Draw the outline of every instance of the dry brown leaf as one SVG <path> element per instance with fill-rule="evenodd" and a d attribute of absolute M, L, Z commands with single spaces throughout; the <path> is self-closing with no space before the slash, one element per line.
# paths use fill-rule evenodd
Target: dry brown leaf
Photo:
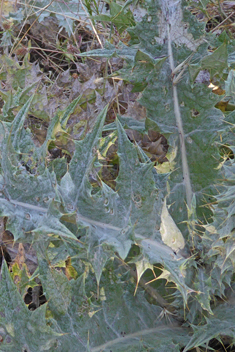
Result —
<path fill-rule="evenodd" d="M 151 130 L 148 131 L 148 134 L 143 134 L 135 130 L 129 129 L 125 129 L 126 133 L 130 141 L 139 145 L 150 158 L 152 162 L 157 162 L 162 163 L 167 161 L 166 154 L 168 150 L 168 146 L 166 138 L 158 132 Z M 101 179 L 113 189 L 115 189 L 116 183 L 115 181 L 118 175 L 119 166 L 117 157 L 118 143 L 118 139 L 116 139 L 115 143 L 111 144 L 106 153 L 106 157 L 105 164 L 102 168 L 100 174 Z"/>
<path fill-rule="evenodd" d="M 157 162 L 157 161 L 161 163 L 167 161 L 166 154 L 168 150 L 168 146 L 166 138 L 158 132 L 151 130 L 148 131 L 148 134 L 142 134 L 137 131 L 128 129 L 127 128 L 126 132 L 129 139 L 133 142 L 137 143 L 147 154 L 150 157 L 151 161 Z"/>
<path fill-rule="evenodd" d="M 18 247 L 18 251 L 16 256 L 14 260 L 14 263 L 17 263 L 20 269 L 24 268 L 23 267 L 23 264 L 25 264 L 25 251 L 24 247 L 22 243 L 19 243 Z"/>

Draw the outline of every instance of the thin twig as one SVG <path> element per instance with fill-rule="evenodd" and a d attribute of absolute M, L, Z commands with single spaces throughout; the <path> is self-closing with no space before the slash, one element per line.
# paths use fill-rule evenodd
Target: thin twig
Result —
<path fill-rule="evenodd" d="M 95 27 L 94 26 L 92 21 L 89 16 L 89 14 L 88 14 L 86 9 L 85 6 L 84 6 L 82 1 L 80 0 L 81 5 L 89 20 L 92 28 L 99 43 L 102 49 L 103 49 L 103 45 L 101 41 L 101 39 L 100 39 Z"/>
<path fill-rule="evenodd" d="M 220 26 L 221 28 L 221 25 L 225 22 L 231 17 L 235 14 L 235 11 L 233 12 L 228 16 L 220 23 L 212 30 L 211 29 L 211 33 L 215 32 Z"/>

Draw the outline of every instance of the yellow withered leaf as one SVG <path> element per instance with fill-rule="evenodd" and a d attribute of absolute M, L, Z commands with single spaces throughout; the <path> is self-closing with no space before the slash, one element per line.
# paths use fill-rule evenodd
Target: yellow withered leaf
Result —
<path fill-rule="evenodd" d="M 166 198 L 165 198 L 162 210 L 161 219 L 161 223 L 160 232 L 162 237 L 162 241 L 168 246 L 177 252 L 179 250 L 184 248 L 185 244 L 184 238 L 181 232 L 175 223 L 168 211 L 166 203 Z"/>

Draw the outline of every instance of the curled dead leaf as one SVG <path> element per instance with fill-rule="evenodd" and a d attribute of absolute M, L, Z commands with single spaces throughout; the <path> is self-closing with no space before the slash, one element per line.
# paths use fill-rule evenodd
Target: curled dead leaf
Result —
<path fill-rule="evenodd" d="M 136 143 L 142 149 L 152 162 L 156 162 L 161 163 L 168 161 L 166 154 L 168 150 L 168 146 L 167 139 L 162 135 L 158 132 L 153 130 L 149 130 L 147 134 L 141 133 L 135 130 L 129 129 L 125 129 L 126 133 L 129 139 L 132 143 Z M 118 139 L 116 139 L 115 143 L 111 144 L 106 153 L 105 163 L 101 170 L 100 175 L 101 179 L 112 188 L 115 189 L 116 182 L 115 181 L 118 175 L 119 167 L 119 160 L 117 155 L 118 145 Z"/>
<path fill-rule="evenodd" d="M 185 247 L 185 241 L 183 236 L 181 232 L 175 223 L 169 212 L 167 208 L 166 202 L 165 198 L 162 210 L 161 219 L 161 223 L 160 232 L 162 237 L 162 241 L 168 246 L 177 252 Z"/>
<path fill-rule="evenodd" d="M 165 137 L 158 132 L 153 130 L 148 130 L 148 134 L 142 134 L 139 132 L 134 130 L 128 129 L 126 131 L 127 135 L 131 142 L 136 143 L 143 149 L 153 162 L 159 162 L 161 163 L 167 161 L 166 155 L 169 146 Z"/>

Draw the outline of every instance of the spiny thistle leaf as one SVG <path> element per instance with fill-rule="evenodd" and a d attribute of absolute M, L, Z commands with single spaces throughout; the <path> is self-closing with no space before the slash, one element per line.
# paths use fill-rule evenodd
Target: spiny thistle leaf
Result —
<path fill-rule="evenodd" d="M 166 205 L 170 203 L 169 215 L 173 219 L 167 225 L 163 215 L 161 229 L 165 233 L 172 233 L 172 241 L 176 236 L 182 248 L 185 240 L 189 240 L 189 244 L 194 251 L 200 251 L 199 238 L 196 226 L 199 219 L 202 223 L 211 221 L 212 212 L 205 205 L 210 202 L 210 196 L 217 194 L 214 185 L 221 174 L 218 165 L 220 157 L 216 142 L 219 132 L 225 130 L 223 113 L 214 106 L 221 99 L 210 91 L 208 87 L 210 79 L 222 77 L 224 71 L 227 67 L 227 40 L 219 45 L 212 53 L 208 51 L 208 45 L 204 40 L 205 34 L 202 24 L 198 24 L 187 9 L 188 2 L 184 1 L 159 0 L 147 2 L 148 13 L 141 22 L 129 30 L 134 44 L 130 47 L 129 56 L 127 47 L 124 52 L 118 47 L 112 47 L 107 45 L 104 51 L 98 50 L 92 54 L 112 56 L 116 55 L 125 59 L 127 63 L 126 67 L 120 71 L 120 76 L 128 80 L 143 91 L 139 101 L 147 110 L 148 123 L 155 123 L 160 133 L 167 136 L 170 146 L 169 155 L 174 155 L 174 159 L 169 164 L 168 190 L 162 192 L 167 194 Z M 176 277 L 174 274 L 174 264 L 167 268 L 167 258 L 163 262 L 169 279 L 181 290 L 185 303 L 189 293 L 194 293 L 203 308 L 211 313 L 210 302 L 211 293 L 221 289 L 212 285 L 202 289 L 202 282 L 198 276 L 198 266 L 196 262 L 191 266 L 186 263 L 185 268 L 187 273 L 186 277 L 192 277 L 194 269 L 196 273 L 193 281 L 188 281 L 187 289 L 178 266 Z M 201 69 L 209 72 L 208 84 L 202 84 L 197 78 Z M 143 241 L 142 250 L 147 252 L 151 263 L 155 260 L 160 262 L 157 252 L 147 251 Z M 208 278 L 211 269 L 206 267 L 204 275 Z M 164 166 L 157 166 L 157 170 L 166 170 L 166 162 Z M 175 231 L 170 231 L 171 223 L 175 223 Z M 157 209 L 162 212 L 162 204 Z M 186 247 L 183 254 L 187 256 Z M 214 40 L 212 35 L 208 40 Z M 153 60 L 158 60 L 155 66 Z M 190 24 L 185 26 L 184 21 Z"/>
<path fill-rule="evenodd" d="M 47 325 L 45 316 L 46 310 L 46 305 L 43 306 L 32 312 L 28 310 L 25 304 L 11 278 L 6 262 L 4 261 L 2 265 L 2 276 L 0 294 L 1 326 L 5 326 L 3 340 L 1 343 L 1 349 L 5 351 L 19 351 L 23 348 L 32 351 L 40 350 L 45 351 L 51 348 L 57 351 L 57 340 L 60 338 L 61 334 L 55 331 Z"/>
<path fill-rule="evenodd" d="M 206 324 L 201 326 L 193 326 L 194 334 L 191 338 L 189 342 L 183 351 L 185 352 L 190 350 L 193 347 L 202 346 L 209 341 L 214 338 L 220 339 L 220 335 L 229 336 L 234 339 L 235 334 L 234 333 L 235 326 L 234 315 L 234 295 L 232 295 L 227 302 L 219 305 L 215 308 L 213 312 L 214 316 L 206 319 Z"/>
<path fill-rule="evenodd" d="M 76 193 L 75 204 L 77 204 L 79 196 L 83 194 L 86 188 L 88 188 L 88 173 L 91 169 L 94 157 L 94 148 L 96 148 L 99 139 L 101 135 L 102 130 L 108 107 L 107 105 L 102 112 L 98 115 L 97 119 L 96 124 L 92 132 L 85 137 L 83 141 L 76 142 L 76 150 L 70 164 L 70 174 L 76 188 Z M 84 195 L 86 196 L 86 192 Z"/>
<path fill-rule="evenodd" d="M 50 298 L 48 305 L 60 328 L 65 334 L 60 340 L 61 351 L 66 350 L 66 345 L 70 345 L 70 348 L 85 349 L 88 337 L 90 351 L 110 350 L 117 351 L 124 348 L 129 351 L 135 351 L 139 344 L 150 347 L 160 352 L 163 344 L 176 351 L 180 351 L 180 346 L 188 342 L 188 330 L 179 328 L 176 322 L 171 321 L 171 325 L 168 327 L 163 325 L 160 318 L 161 308 L 149 304 L 144 298 L 144 292 L 139 292 L 133 297 L 133 285 L 125 279 L 125 275 L 121 267 L 114 262 L 108 266 L 102 276 L 100 284 L 100 295 L 94 299 L 93 295 L 96 295 L 96 285 L 89 280 L 91 273 L 84 272 L 75 280 L 68 281 L 64 274 L 49 266 L 48 262 L 44 255 L 45 251 L 42 249 L 39 259 L 39 268 L 41 275 L 41 279 L 46 291 L 46 295 Z M 84 288 L 85 278 L 89 289 L 89 296 L 91 293 L 91 298 L 86 297 Z M 88 331 L 92 331 L 92 334 L 87 335 Z"/>
<path fill-rule="evenodd" d="M 57 114 L 51 122 L 45 142 L 41 148 L 36 148 L 29 132 L 22 127 L 31 101 L 25 104 L 12 123 L 3 122 L 0 126 L 1 164 L 0 187 L 0 216 L 7 216 L 7 227 L 14 235 L 15 240 L 26 241 L 32 243 L 38 254 L 39 276 L 47 299 L 51 328 L 45 324 L 45 306 L 30 315 L 10 279 L 7 267 L 3 264 L 3 284 L 1 288 L 1 306 L 8 319 L 3 316 L 3 325 L 7 328 L 10 320 L 11 342 L 15 344 L 14 335 L 19 339 L 20 348 L 38 349 L 38 337 L 33 341 L 23 339 L 27 321 L 32 322 L 34 336 L 35 316 L 42 322 L 43 333 L 51 335 L 42 348 L 63 351 L 80 349 L 90 351 L 131 351 L 151 349 L 155 351 L 178 351 L 199 346 L 224 333 L 234 338 L 233 327 L 234 314 L 222 319 L 218 309 L 212 306 L 212 298 L 216 301 L 215 295 L 222 297 L 232 284 L 234 262 L 233 234 L 234 224 L 234 163 L 225 161 L 223 171 L 226 179 L 214 206 L 214 220 L 210 224 L 212 212 L 201 205 L 209 204 L 210 196 L 215 194 L 215 185 L 221 172 L 218 166 L 220 155 L 215 140 L 225 130 L 222 112 L 214 107 L 220 99 L 198 80 L 200 69 L 208 70 L 211 78 L 222 79 L 227 66 L 227 40 L 208 55 L 208 43 L 204 40 L 202 24 L 197 24 L 187 9 L 188 1 L 156 0 L 148 1 L 148 15 L 129 32 L 132 36 L 130 46 L 107 44 L 103 51 L 97 50 L 80 56 L 121 56 L 128 63 L 119 74 L 126 79 L 130 78 L 136 90 L 142 90 L 141 104 L 146 107 L 148 117 L 144 123 L 133 123 L 133 119 L 121 117 L 117 122 L 119 171 L 115 191 L 102 182 L 97 175 L 97 186 L 93 187 L 90 180 L 92 172 L 96 173 L 99 144 L 108 106 L 98 115 L 93 129 L 83 140 L 75 141 L 75 151 L 61 178 L 50 170 L 44 159 L 46 155 L 49 142 L 54 139 L 56 131 L 65 129 L 66 123 L 80 98 L 73 101 L 61 116 Z M 135 291 L 136 283 L 119 261 L 126 259 L 133 245 L 138 245 L 139 251 L 131 261 L 137 265 L 138 282 L 147 269 L 158 263 L 163 273 L 155 279 L 173 282 L 173 305 L 179 309 L 177 316 L 170 316 L 165 308 L 149 304 L 140 288 Z M 142 132 L 153 127 L 167 138 L 170 145 L 169 161 L 155 168 L 138 144 L 131 143 L 124 128 L 131 125 Z M 23 324 L 19 328 L 20 336 L 12 334 L 12 327 L 19 324 L 18 316 L 13 323 L 13 314 L 18 308 L 23 316 Z M 66 276 L 60 267 L 66 267 L 67 261 L 74 272 L 73 278 Z M 182 318 L 192 325 L 192 329 L 178 326 Z M 161 320 L 164 317 L 169 319 L 165 326 Z M 202 326 L 195 328 L 193 324 L 199 321 Z M 205 226 L 206 234 L 198 231 Z M 187 253 L 187 241 L 192 255 Z M 107 132 L 114 125 L 106 127 Z"/>

